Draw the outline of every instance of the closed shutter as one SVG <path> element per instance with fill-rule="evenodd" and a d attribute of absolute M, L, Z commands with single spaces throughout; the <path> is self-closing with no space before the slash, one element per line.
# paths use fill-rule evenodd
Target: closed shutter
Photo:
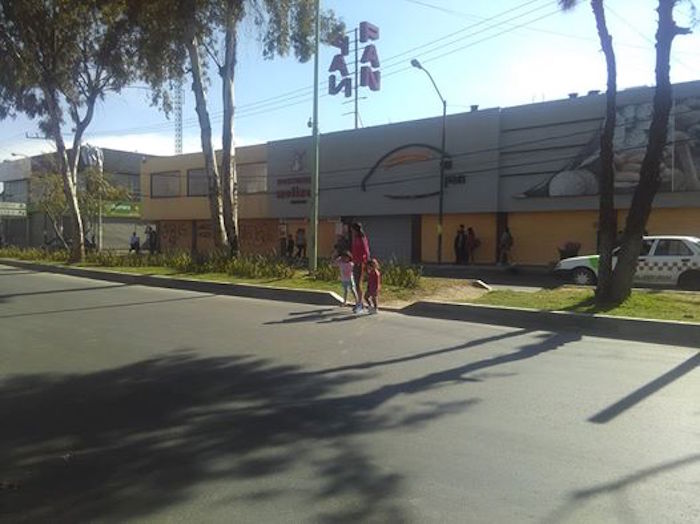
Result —
<path fill-rule="evenodd" d="M 372 257 L 378 258 L 382 263 L 394 259 L 403 263 L 410 263 L 412 254 L 411 245 L 412 238 L 411 231 L 411 216 L 387 216 L 383 217 L 356 217 L 362 223 L 369 239 Z"/>

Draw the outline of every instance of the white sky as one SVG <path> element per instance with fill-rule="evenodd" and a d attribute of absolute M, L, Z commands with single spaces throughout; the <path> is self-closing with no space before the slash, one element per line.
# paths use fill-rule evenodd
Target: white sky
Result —
<path fill-rule="evenodd" d="M 442 108 L 426 75 L 410 67 L 409 60 L 415 56 L 429 69 L 447 100 L 449 113 L 467 111 L 471 104 L 479 104 L 481 108 L 522 104 L 565 97 L 569 93 L 605 88 L 605 69 L 589 1 L 584 1 L 571 13 L 561 13 L 555 0 L 322 0 L 323 7 L 334 9 L 352 28 L 365 19 L 380 27 L 382 37 L 376 42 L 383 76 L 380 94 L 361 90 L 360 114 L 364 127 L 437 115 Z M 312 63 L 300 64 L 290 58 L 265 61 L 261 59 L 260 45 L 250 27 L 243 32 L 237 75 L 236 96 L 238 115 L 235 132 L 237 144 L 242 145 L 307 134 L 311 105 Z M 158 109 L 148 106 L 148 92 L 134 87 L 118 95 L 110 94 L 97 110 L 85 140 L 96 145 L 153 154 L 174 154 L 174 125 Z M 654 84 L 655 0 L 606 0 L 608 19 L 617 55 L 619 88 Z M 26 134 L 39 132 L 34 122 L 21 118 L 0 122 L 0 160 L 13 158 L 12 153 L 29 154 L 52 150 L 49 142 L 24 138 Z M 676 38 L 673 49 L 672 80 L 678 82 L 700 79 L 700 37 L 696 34 Z M 352 105 L 340 97 L 322 96 L 319 117 L 322 133 L 353 127 Z M 186 84 L 184 151 L 191 152 L 201 149 L 193 100 Z M 213 118 L 215 146 L 220 146 L 220 119 L 221 109 L 219 84 L 215 83 L 210 88 L 210 112 Z M 324 48 L 321 53 L 321 80 L 326 81 L 334 49 Z M 679 23 L 687 21 L 686 8 L 677 8 Z"/>

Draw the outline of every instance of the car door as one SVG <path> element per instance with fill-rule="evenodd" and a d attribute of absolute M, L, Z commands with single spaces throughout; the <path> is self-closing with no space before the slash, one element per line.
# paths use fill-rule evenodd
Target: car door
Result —
<path fill-rule="evenodd" d="M 693 251 L 680 239 L 659 239 L 653 255 L 656 277 L 655 283 L 671 285 L 676 285 L 679 275 L 690 266 Z"/>
<path fill-rule="evenodd" d="M 657 277 L 651 256 L 650 256 L 653 251 L 654 245 L 657 241 L 652 239 L 642 239 L 642 246 L 638 260 L 634 280 L 637 283 L 653 283 Z"/>

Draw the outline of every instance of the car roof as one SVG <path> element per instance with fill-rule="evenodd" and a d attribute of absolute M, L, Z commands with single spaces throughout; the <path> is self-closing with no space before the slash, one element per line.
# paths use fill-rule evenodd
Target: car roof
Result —
<path fill-rule="evenodd" d="M 642 237 L 647 240 L 666 239 L 676 239 L 696 241 L 700 241 L 700 238 L 692 236 L 672 235 L 651 235 Z"/>

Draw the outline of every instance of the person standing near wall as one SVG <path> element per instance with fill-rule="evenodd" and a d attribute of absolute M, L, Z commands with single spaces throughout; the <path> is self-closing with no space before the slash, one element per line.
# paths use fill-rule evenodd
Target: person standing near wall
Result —
<path fill-rule="evenodd" d="M 454 241 L 455 263 L 458 264 L 463 264 L 467 263 L 468 254 L 467 253 L 467 239 L 465 231 L 465 227 L 462 223 L 459 228 L 455 237 Z"/>
<path fill-rule="evenodd" d="M 296 233 L 296 237 L 295 242 L 296 242 L 297 252 L 296 257 L 300 259 L 302 258 L 306 258 L 306 248 L 307 244 L 306 242 L 305 229 L 299 228 Z"/>
<path fill-rule="evenodd" d="M 352 224 L 352 247 L 353 275 L 357 291 L 357 297 L 358 299 L 353 311 L 357 313 L 363 311 L 363 293 L 362 289 L 363 279 L 365 272 L 366 264 L 370 257 L 369 241 L 364 231 L 361 223 L 357 222 Z"/>
<path fill-rule="evenodd" d="M 510 231 L 507 225 L 500 239 L 499 244 L 500 251 L 499 260 L 499 264 L 506 265 L 510 263 L 511 257 L 510 252 L 512 248 L 514 241 Z"/>
<path fill-rule="evenodd" d="M 480 242 L 476 236 L 473 228 L 468 226 L 466 235 L 467 257 L 466 264 L 474 263 L 474 256 L 475 250 L 480 246 Z"/>

